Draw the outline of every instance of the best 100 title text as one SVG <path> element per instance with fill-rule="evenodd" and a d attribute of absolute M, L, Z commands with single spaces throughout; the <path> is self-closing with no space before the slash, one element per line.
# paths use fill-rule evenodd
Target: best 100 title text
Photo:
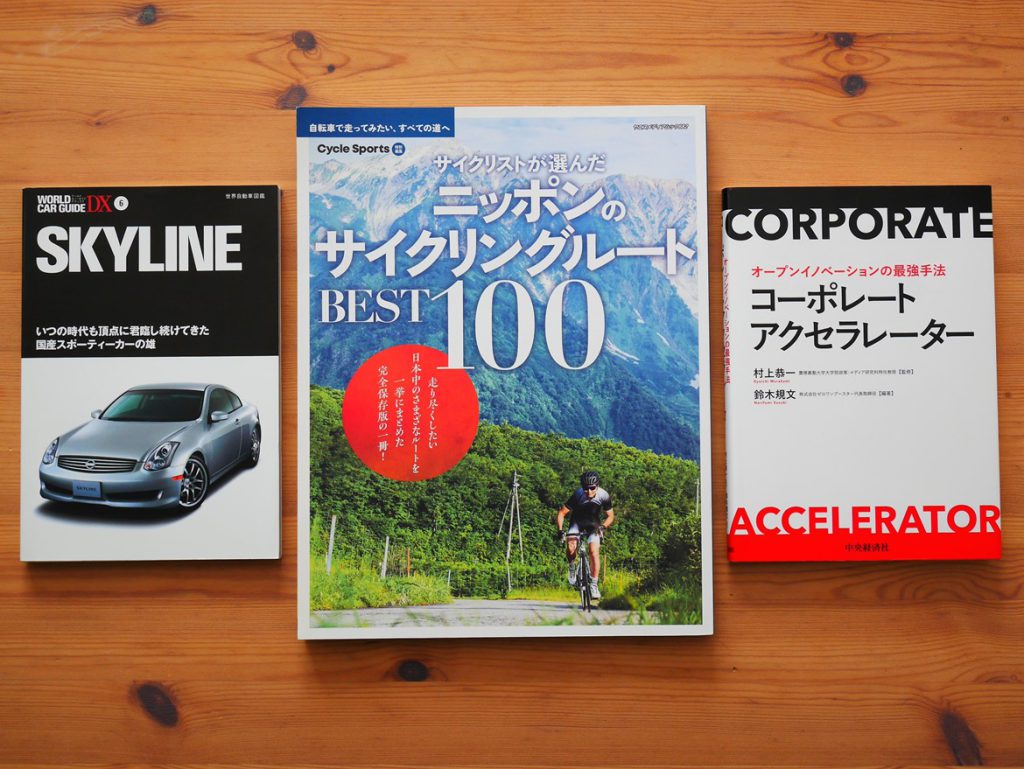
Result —
<path fill-rule="evenodd" d="M 352 265 L 357 254 L 370 263 L 381 263 L 386 279 L 397 276 L 399 250 L 412 261 L 406 272 L 413 279 L 442 262 L 451 265 L 450 273 L 455 280 L 442 291 L 412 287 L 323 289 L 319 291 L 320 324 L 422 322 L 432 302 L 443 299 L 446 308 L 449 368 L 466 368 L 466 326 L 468 321 L 481 359 L 489 368 L 506 371 L 521 367 L 529 358 L 535 342 L 537 313 L 542 311 L 544 336 L 551 359 L 562 369 L 581 370 L 595 364 L 604 345 L 606 324 L 603 300 L 593 283 L 573 277 L 555 284 L 541 308 L 536 306 L 530 292 L 522 283 L 507 279 L 492 280 L 479 295 L 475 308 L 469 307 L 462 275 L 475 268 L 489 275 L 518 259 L 529 260 L 524 270 L 532 279 L 557 266 L 569 276 L 579 267 L 593 273 L 621 258 L 663 259 L 665 276 L 675 276 L 679 262 L 694 259 L 695 253 L 675 227 L 667 227 L 657 244 L 610 246 L 593 233 L 579 232 L 573 222 L 587 215 L 598 216 L 612 226 L 627 217 L 626 204 L 609 196 L 601 184 L 583 190 L 574 183 L 551 174 L 546 183 L 534 178 L 513 188 L 477 194 L 470 185 L 438 185 L 437 194 L 443 200 L 432 205 L 434 217 L 479 217 L 485 225 L 505 220 L 521 220 L 538 228 L 532 240 L 500 245 L 492 235 L 473 226 L 436 233 L 424 228 L 417 236 L 398 229 L 384 243 L 365 243 L 353 229 L 323 231 L 311 248 L 314 254 L 325 256 L 331 278 L 340 278 Z M 581 360 L 568 361 L 563 342 L 565 301 L 570 291 L 581 292 L 585 306 L 587 337 L 586 351 Z M 515 302 L 516 350 L 511 360 L 499 361 L 494 351 L 494 310 L 499 290 Z"/>

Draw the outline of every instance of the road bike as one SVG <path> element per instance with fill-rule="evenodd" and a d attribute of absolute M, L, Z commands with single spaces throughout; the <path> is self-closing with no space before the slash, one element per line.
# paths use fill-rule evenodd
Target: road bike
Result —
<path fill-rule="evenodd" d="M 581 609 L 589 614 L 592 610 L 593 599 L 591 595 L 591 574 L 589 544 L 588 540 L 590 535 L 589 530 L 578 534 L 568 534 L 564 536 L 564 540 L 577 539 L 576 554 L 574 560 L 577 564 L 573 586 L 579 593 L 581 601 Z M 603 535 L 602 531 L 598 529 L 599 536 Z"/>

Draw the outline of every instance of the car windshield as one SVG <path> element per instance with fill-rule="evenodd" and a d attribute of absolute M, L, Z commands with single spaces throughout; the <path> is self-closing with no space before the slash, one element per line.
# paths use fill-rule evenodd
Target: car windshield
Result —
<path fill-rule="evenodd" d="M 101 414 L 100 419 L 114 421 L 169 422 L 197 420 L 201 415 L 204 393 L 200 391 L 186 390 L 133 390 L 123 394 Z"/>

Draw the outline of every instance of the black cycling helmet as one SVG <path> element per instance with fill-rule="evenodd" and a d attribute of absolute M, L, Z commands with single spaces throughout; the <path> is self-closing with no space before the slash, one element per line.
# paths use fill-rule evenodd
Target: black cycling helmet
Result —
<path fill-rule="evenodd" d="M 598 474 L 595 471 L 589 470 L 583 473 L 580 478 L 580 483 L 583 488 L 598 486 L 600 482 Z"/>

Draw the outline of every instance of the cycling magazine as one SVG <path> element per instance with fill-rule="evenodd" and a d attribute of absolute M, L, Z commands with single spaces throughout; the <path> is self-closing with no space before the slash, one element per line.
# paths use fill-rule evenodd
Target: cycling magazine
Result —
<path fill-rule="evenodd" d="M 704 635 L 712 633 L 706 160 L 704 107 L 657 106 L 593 108 L 306 108 L 297 110 L 298 194 L 298 625 L 300 638 L 353 638 L 628 635 Z"/>

